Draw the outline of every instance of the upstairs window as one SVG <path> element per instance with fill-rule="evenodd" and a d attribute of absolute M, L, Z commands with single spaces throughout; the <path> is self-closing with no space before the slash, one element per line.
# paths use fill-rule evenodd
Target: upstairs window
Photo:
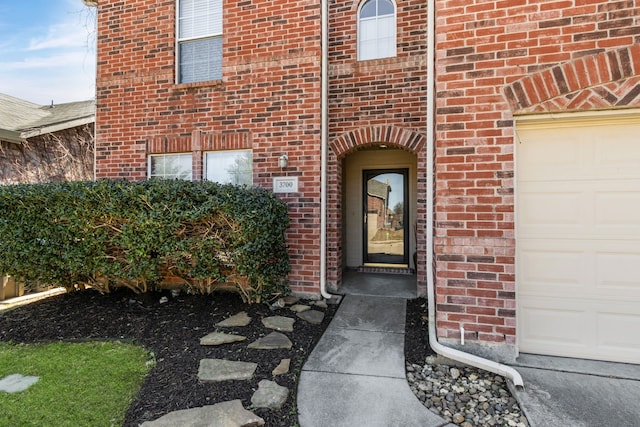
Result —
<path fill-rule="evenodd" d="M 205 155 L 206 180 L 222 183 L 229 183 L 235 185 L 242 185 L 251 186 L 253 181 L 253 157 L 252 150 L 227 150 L 207 152 Z"/>
<path fill-rule="evenodd" d="M 178 52 L 177 67 L 178 83 L 187 83 L 217 80 L 222 80 L 222 48 L 223 14 L 222 0 L 178 0 L 178 17 L 177 28 Z"/>
<path fill-rule="evenodd" d="M 358 60 L 366 60 L 396 56 L 396 21 L 395 4 L 390 0 L 366 0 L 361 6 L 358 15 Z"/>

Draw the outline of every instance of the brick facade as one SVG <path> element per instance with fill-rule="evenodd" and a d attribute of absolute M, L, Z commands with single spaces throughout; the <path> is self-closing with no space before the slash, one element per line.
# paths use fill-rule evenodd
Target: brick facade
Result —
<path fill-rule="evenodd" d="M 203 175 L 202 153 L 208 150 L 252 148 L 254 156 L 254 184 L 269 187 L 275 175 L 299 176 L 300 193 L 286 196 L 293 224 L 288 236 L 293 269 L 290 279 L 293 290 L 301 292 L 317 292 L 319 288 L 319 228 L 320 186 L 320 6 L 318 2 L 280 1 L 224 2 L 223 77 L 221 81 L 198 84 L 175 84 L 175 0 L 161 2 L 145 1 L 100 1 L 98 6 L 97 177 L 143 179 L 147 177 L 147 154 L 193 153 L 193 179 L 201 179 Z M 354 146 L 362 147 L 375 142 L 395 144 L 420 156 L 421 174 L 425 172 L 421 139 L 425 129 L 426 89 L 426 3 L 419 1 L 401 2 L 397 9 L 398 31 L 398 56 L 393 58 L 362 62 L 356 60 L 357 1 L 331 3 L 330 145 L 340 144 L 347 135 L 359 137 Z M 334 284 L 339 284 L 342 270 L 341 239 L 341 157 L 348 154 L 336 146 L 329 155 L 329 187 L 334 204 L 329 207 L 328 272 Z M 284 153 L 289 156 L 289 166 L 284 171 L 277 167 L 277 158 Z M 420 271 L 423 285 L 426 272 Z"/>
<path fill-rule="evenodd" d="M 577 0 L 573 2 L 561 1 L 468 1 L 449 0 L 436 2 L 436 187 L 435 250 L 438 336 L 456 342 L 460 336 L 460 326 L 464 326 L 466 339 L 512 347 L 516 344 L 516 311 L 514 209 L 514 114 L 619 108 L 640 106 L 640 1 Z"/>
<path fill-rule="evenodd" d="M 319 196 L 320 153 L 319 146 L 320 124 L 320 5 L 312 1 L 268 1 L 224 2 L 224 60 L 222 81 L 175 85 L 175 31 L 176 1 L 133 0 L 104 1 L 98 4 L 97 146 L 97 177 L 145 179 L 147 175 L 147 153 L 193 153 L 193 179 L 202 178 L 202 153 L 206 150 L 252 148 L 254 159 L 254 184 L 270 188 L 272 176 L 298 176 L 300 193 L 285 196 L 293 222 L 288 236 L 293 269 L 290 279 L 294 291 L 317 293 L 319 272 Z M 289 154 L 289 165 L 284 171 L 278 167 L 277 159 L 283 153 Z"/>
<path fill-rule="evenodd" d="M 419 294 L 425 294 L 428 273 L 435 275 L 438 336 L 447 341 L 458 340 L 463 325 L 467 342 L 514 350 L 516 342 L 516 299 L 514 215 L 514 114 L 634 107 L 640 105 L 640 0 L 511 1 L 459 0 L 436 1 L 435 134 L 435 218 L 427 218 L 427 109 L 427 0 L 397 0 L 397 57 L 357 62 L 357 13 L 360 2 L 330 0 L 327 219 L 327 278 L 330 289 L 339 289 L 344 265 L 343 193 L 344 160 L 354 152 L 382 144 L 414 154 L 417 167 L 417 278 Z M 202 153 L 213 149 L 252 148 L 254 156 L 254 184 L 270 188 L 273 176 L 299 176 L 300 192 L 283 196 L 290 208 L 292 223 L 288 236 L 293 269 L 290 278 L 293 291 L 318 294 L 320 271 L 321 50 L 320 1 L 278 1 L 256 0 L 224 3 L 223 80 L 198 84 L 175 84 L 175 0 L 100 0 L 98 7 L 97 144 L 97 177 L 145 179 L 148 153 L 192 153 L 194 180 L 203 178 Z M 426 245 L 433 245 L 435 270 L 426 267 Z M 288 154 L 289 166 L 283 170 L 277 165 L 279 155 Z M 434 242 L 426 242 L 427 227 L 434 229 Z"/>
<path fill-rule="evenodd" d="M 357 62 L 357 12 L 361 1 L 329 1 L 329 132 L 328 221 L 327 239 L 328 245 L 328 282 L 335 289 L 340 282 L 343 264 L 342 253 L 344 246 L 342 231 L 342 193 L 343 159 L 355 151 L 368 148 L 377 143 L 384 143 L 393 148 L 405 150 L 417 156 L 418 187 L 417 192 L 418 206 L 424 206 L 426 196 L 426 147 L 424 140 L 426 129 L 426 72 L 426 48 L 427 3 L 422 0 L 397 1 L 397 57 Z M 425 219 L 424 212 L 417 214 L 418 278 L 418 292 L 424 295 L 426 291 Z"/>

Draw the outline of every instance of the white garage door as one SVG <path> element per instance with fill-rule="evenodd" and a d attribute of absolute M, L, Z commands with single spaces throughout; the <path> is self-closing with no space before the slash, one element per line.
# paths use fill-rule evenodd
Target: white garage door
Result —
<path fill-rule="evenodd" d="M 539 119 L 529 118 L 516 121 L 516 275 L 518 306 L 518 342 L 520 352 L 634 363 L 640 363 L 640 110 L 623 113 L 575 116 L 569 115 Z"/>

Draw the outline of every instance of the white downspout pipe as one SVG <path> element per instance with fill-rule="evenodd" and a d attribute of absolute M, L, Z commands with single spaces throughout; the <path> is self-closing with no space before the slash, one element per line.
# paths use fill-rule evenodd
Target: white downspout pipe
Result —
<path fill-rule="evenodd" d="M 96 107 L 94 110 L 94 121 L 93 126 L 94 130 L 93 139 L 93 181 L 97 181 L 97 133 L 98 129 L 97 124 L 97 75 L 95 81 L 94 79 L 94 84 L 96 84 L 96 89 L 94 93 L 94 98 Z M 96 17 L 94 31 L 96 35 L 96 56 L 95 60 L 96 70 L 96 74 L 98 69 L 97 65 L 98 61 L 97 54 L 98 56 L 97 47 L 97 37 L 98 25 L 97 21 L 98 17 L 97 14 L 98 0 L 82 0 L 86 7 L 96 7 Z"/>
<path fill-rule="evenodd" d="M 328 137 L 328 0 L 321 0 L 321 101 L 320 105 L 321 113 L 321 191 L 320 199 L 321 208 L 320 218 L 321 222 L 320 237 L 320 288 L 321 296 L 326 299 L 330 299 L 333 296 L 326 290 L 326 258 L 327 202 L 327 159 Z"/>
<path fill-rule="evenodd" d="M 447 358 L 507 377 L 518 387 L 524 387 L 522 378 L 516 370 L 508 366 L 445 346 L 438 342 L 436 328 L 434 278 L 432 273 L 434 252 L 433 245 L 434 191 L 434 167 L 435 139 L 435 43 L 435 0 L 427 0 L 428 4 L 427 39 L 428 44 L 427 57 L 427 170 L 427 209 L 426 246 L 427 250 L 426 259 L 428 303 L 428 322 L 429 344 L 435 352 Z"/>

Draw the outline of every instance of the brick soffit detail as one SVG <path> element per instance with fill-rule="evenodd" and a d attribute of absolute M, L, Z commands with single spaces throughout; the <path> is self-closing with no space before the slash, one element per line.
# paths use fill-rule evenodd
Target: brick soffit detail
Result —
<path fill-rule="evenodd" d="M 503 91 L 513 113 L 531 113 L 588 109 L 619 108 L 623 107 L 640 106 L 640 43 L 631 46 L 586 56 L 553 66 L 522 78 L 504 87 Z"/>
<path fill-rule="evenodd" d="M 183 135 L 162 135 L 151 137 L 146 140 L 147 154 L 176 153 L 196 151 L 203 151 L 226 150 L 248 149 L 252 148 L 253 142 L 253 134 L 249 131 L 212 132 L 208 133 L 195 130 L 189 134 Z"/>

